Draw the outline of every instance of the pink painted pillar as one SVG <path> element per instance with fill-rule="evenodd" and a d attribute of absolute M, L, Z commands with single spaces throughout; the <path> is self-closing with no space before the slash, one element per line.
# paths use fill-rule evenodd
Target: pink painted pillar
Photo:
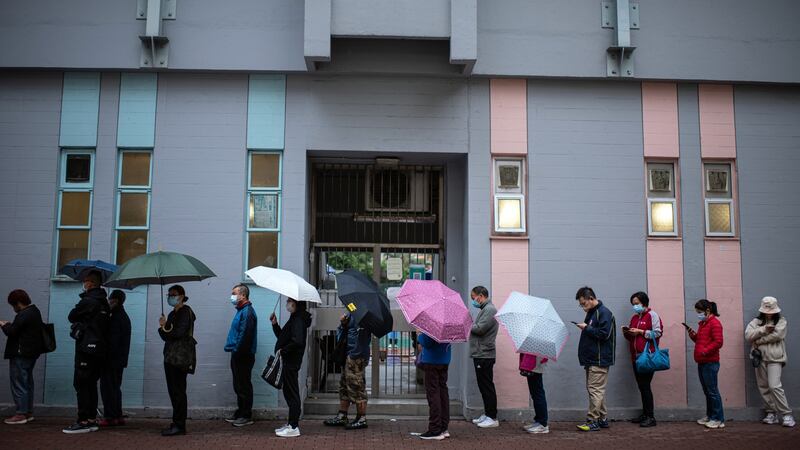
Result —
<path fill-rule="evenodd" d="M 527 155 L 527 100 L 526 81 L 521 79 L 492 79 L 490 83 L 490 146 L 492 155 L 506 155 L 523 156 Z M 527 236 L 519 238 L 491 238 L 491 267 L 492 299 L 497 308 L 501 308 L 511 291 L 529 292 L 529 243 Z M 497 338 L 497 358 L 494 374 L 499 408 L 526 408 L 529 404 L 529 395 L 525 380 L 519 376 L 517 355 L 512 342 L 502 325 Z M 485 169 L 493 173 L 493 165 Z"/>
<path fill-rule="evenodd" d="M 707 238 L 705 244 L 706 295 L 708 299 L 718 304 L 724 329 L 724 344 L 721 354 L 721 365 L 719 383 L 724 405 L 732 407 L 744 407 L 746 403 L 745 384 L 745 360 L 743 348 L 743 318 L 741 268 L 741 249 L 738 237 L 728 238 Z M 733 92 L 732 85 L 716 85 L 700 84 L 699 89 L 699 104 L 701 151 L 703 160 L 719 160 L 736 161 L 736 149 Z M 735 199 L 736 185 L 733 181 Z"/>
<path fill-rule="evenodd" d="M 687 406 L 686 359 L 686 337 L 682 324 L 684 317 L 684 288 L 682 242 L 679 233 L 679 237 L 650 237 L 647 241 L 647 276 L 648 294 L 651 300 L 651 306 L 661 317 L 664 333 L 659 345 L 670 350 L 671 368 L 669 372 L 657 374 L 654 379 L 654 392 L 656 407 L 683 407 Z M 674 83 L 647 83 L 642 83 L 642 97 L 644 154 L 644 158 L 665 158 L 677 161 L 680 155 L 679 150 L 677 87 Z M 675 189 L 679 208 L 680 206 L 679 189 Z"/>

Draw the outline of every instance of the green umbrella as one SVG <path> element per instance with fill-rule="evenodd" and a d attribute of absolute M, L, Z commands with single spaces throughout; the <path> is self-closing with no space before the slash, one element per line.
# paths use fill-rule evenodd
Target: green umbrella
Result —
<path fill-rule="evenodd" d="M 161 284 L 162 308 L 163 315 L 163 285 L 188 281 L 197 281 L 216 276 L 207 266 L 197 259 L 188 255 L 171 252 L 158 251 L 153 253 L 144 254 L 130 260 L 121 266 L 112 274 L 104 285 L 108 287 L 132 289 L 140 285 Z"/>

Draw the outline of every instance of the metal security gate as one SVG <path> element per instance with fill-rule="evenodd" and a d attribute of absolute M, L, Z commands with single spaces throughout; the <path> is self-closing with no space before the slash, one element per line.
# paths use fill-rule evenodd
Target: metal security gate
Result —
<path fill-rule="evenodd" d="M 335 340 L 335 329 L 344 310 L 336 295 L 336 273 L 347 268 L 354 268 L 373 278 L 390 298 L 395 326 L 390 335 L 372 341 L 372 357 L 366 373 L 368 394 L 372 397 L 403 397 L 424 395 L 421 375 L 414 364 L 416 356 L 416 331 L 407 324 L 394 298 L 396 291 L 407 278 L 440 279 L 444 271 L 443 200 L 444 172 L 441 167 L 367 164 L 337 164 L 320 163 L 312 165 L 312 239 L 311 272 L 315 285 L 319 288 L 323 303 L 315 310 L 316 320 L 311 351 L 311 394 L 333 394 L 337 392 L 341 369 L 332 359 Z"/>

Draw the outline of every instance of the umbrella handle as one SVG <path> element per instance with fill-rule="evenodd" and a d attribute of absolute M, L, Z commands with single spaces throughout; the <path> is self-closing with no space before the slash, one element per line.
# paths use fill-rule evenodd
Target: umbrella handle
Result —
<path fill-rule="evenodd" d="M 161 309 L 162 317 L 164 314 L 164 299 L 163 284 L 160 285 L 161 291 Z"/>

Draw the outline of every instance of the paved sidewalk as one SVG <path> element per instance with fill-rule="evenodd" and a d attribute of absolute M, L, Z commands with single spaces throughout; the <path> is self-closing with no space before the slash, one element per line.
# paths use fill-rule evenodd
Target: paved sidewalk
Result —
<path fill-rule="evenodd" d="M 132 420 L 127 426 L 81 435 L 66 435 L 61 432 L 62 427 L 69 424 L 70 420 L 41 416 L 29 425 L 19 426 L 0 425 L 0 449 L 99 449 L 110 450 L 127 449 L 150 450 L 158 448 L 187 448 L 206 449 L 239 448 L 282 449 L 379 449 L 383 450 L 419 448 L 503 450 L 540 448 L 587 449 L 617 448 L 622 449 L 707 449 L 714 448 L 755 450 L 760 448 L 777 449 L 800 448 L 800 428 L 791 429 L 750 422 L 729 422 L 725 429 L 711 431 L 692 423 L 660 423 L 656 428 L 642 429 L 630 423 L 613 423 L 611 429 L 590 433 L 576 432 L 574 423 L 552 423 L 549 435 L 529 435 L 522 431 L 519 423 L 505 422 L 497 429 L 481 430 L 465 421 L 452 422 L 450 429 L 453 438 L 442 441 L 423 441 L 409 435 L 413 431 L 424 431 L 426 423 L 422 421 L 401 420 L 397 421 L 372 420 L 368 430 L 348 431 L 323 427 L 318 420 L 301 422 L 302 437 L 283 440 L 275 436 L 273 430 L 283 424 L 275 421 L 261 421 L 252 426 L 238 429 L 220 420 L 201 420 L 188 422 L 189 435 L 166 438 L 159 436 L 159 430 L 167 425 L 169 421 L 148 419 Z"/>

